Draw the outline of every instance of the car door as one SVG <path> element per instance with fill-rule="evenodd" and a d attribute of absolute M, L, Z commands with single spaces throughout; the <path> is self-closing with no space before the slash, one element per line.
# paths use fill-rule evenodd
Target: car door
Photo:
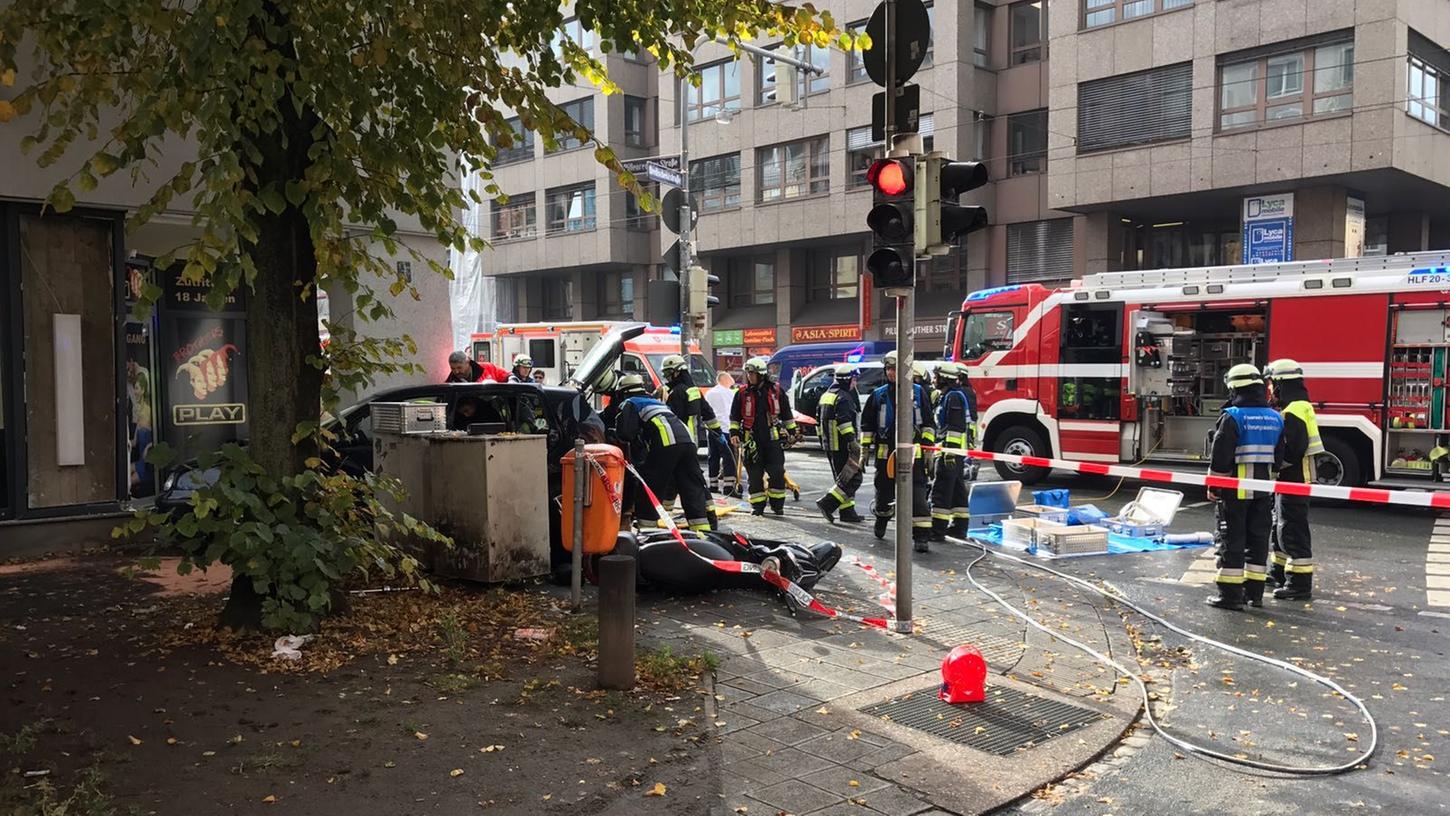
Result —
<path fill-rule="evenodd" d="M 803 379 L 799 384 L 795 403 L 793 407 L 796 412 L 804 417 L 800 424 L 815 433 L 816 419 L 820 398 L 830 386 L 834 375 L 832 366 L 824 366 Z"/>

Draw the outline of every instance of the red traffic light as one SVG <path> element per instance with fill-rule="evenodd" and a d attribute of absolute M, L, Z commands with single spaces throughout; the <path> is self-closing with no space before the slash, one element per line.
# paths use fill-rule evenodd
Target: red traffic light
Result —
<path fill-rule="evenodd" d="M 888 196 L 900 196 L 911 191 L 913 182 L 912 169 L 907 162 L 894 159 L 881 159 L 873 162 L 868 170 L 867 177 L 869 183 L 878 193 Z"/>

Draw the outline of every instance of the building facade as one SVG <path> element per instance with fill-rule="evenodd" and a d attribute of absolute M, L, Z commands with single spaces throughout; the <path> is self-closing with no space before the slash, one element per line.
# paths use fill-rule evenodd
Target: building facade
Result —
<path fill-rule="evenodd" d="M 1440 89 L 1450 65 L 1450 13 L 1442 0 L 941 0 L 929 5 L 933 28 L 932 50 L 913 82 L 921 85 L 921 135 L 928 148 L 987 162 L 993 182 L 968 197 L 989 209 L 991 225 L 919 270 L 915 349 L 920 356 L 939 355 L 948 312 L 972 289 L 1030 281 L 1058 282 L 1099 271 L 1370 254 L 1450 247 L 1450 107 Z M 792 55 L 824 71 L 797 78 L 771 61 L 707 43 L 695 51 L 700 84 L 680 98 L 681 83 L 630 57 L 606 57 L 625 94 L 606 98 L 582 87 L 558 91 L 556 101 L 585 108 L 597 133 L 625 158 L 678 153 L 682 121 L 688 126 L 691 181 L 701 209 L 696 238 L 700 262 L 722 280 L 707 339 L 722 367 L 794 342 L 894 338 L 894 307 L 861 275 L 871 239 L 864 225 L 871 198 L 864 171 L 882 149 L 869 138 L 871 84 L 859 54 L 800 46 Z M 511 202 L 493 210 L 491 274 L 500 275 L 500 320 L 643 318 L 646 282 L 662 274 L 661 251 L 674 240 L 600 169 L 586 146 L 551 149 L 532 143 L 497 172 Z M 863 28 L 876 0 L 838 0 L 829 8 L 836 20 Z"/>

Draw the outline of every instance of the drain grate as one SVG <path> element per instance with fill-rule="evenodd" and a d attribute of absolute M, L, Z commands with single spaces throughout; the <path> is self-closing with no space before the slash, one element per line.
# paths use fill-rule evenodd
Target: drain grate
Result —
<path fill-rule="evenodd" d="M 1025 644 L 1021 638 L 981 633 L 979 626 L 970 624 L 948 624 L 940 625 L 927 623 L 920 638 L 948 650 L 964 643 L 975 645 L 981 652 L 990 670 L 1002 673 L 1018 662 L 1025 652 Z"/>
<path fill-rule="evenodd" d="M 948 704 L 937 699 L 937 689 L 932 687 L 862 709 L 863 713 L 885 719 L 990 754 L 1006 756 L 1106 719 L 1107 715 L 1078 706 L 1036 696 L 1009 687 L 989 687 L 985 702 L 958 706 Z"/>

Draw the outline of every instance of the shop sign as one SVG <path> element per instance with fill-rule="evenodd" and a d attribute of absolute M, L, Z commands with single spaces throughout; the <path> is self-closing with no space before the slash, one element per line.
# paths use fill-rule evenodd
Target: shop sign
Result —
<path fill-rule="evenodd" d="M 859 326 L 852 324 L 840 324 L 798 327 L 793 327 L 791 331 L 791 343 L 811 343 L 845 341 L 855 341 L 861 339 L 861 331 Z"/>
<path fill-rule="evenodd" d="M 749 346 L 754 346 L 775 345 L 776 341 L 776 330 L 773 328 L 753 328 L 749 329 L 744 329 L 742 333 L 742 344 Z"/>
<path fill-rule="evenodd" d="M 712 337 L 713 341 L 712 345 L 717 347 L 728 346 L 742 346 L 744 343 L 744 333 L 740 330 L 715 330 Z"/>
<path fill-rule="evenodd" d="M 1248 264 L 1275 263 L 1293 260 L 1293 193 L 1244 198 L 1243 213 L 1242 262 Z"/>

